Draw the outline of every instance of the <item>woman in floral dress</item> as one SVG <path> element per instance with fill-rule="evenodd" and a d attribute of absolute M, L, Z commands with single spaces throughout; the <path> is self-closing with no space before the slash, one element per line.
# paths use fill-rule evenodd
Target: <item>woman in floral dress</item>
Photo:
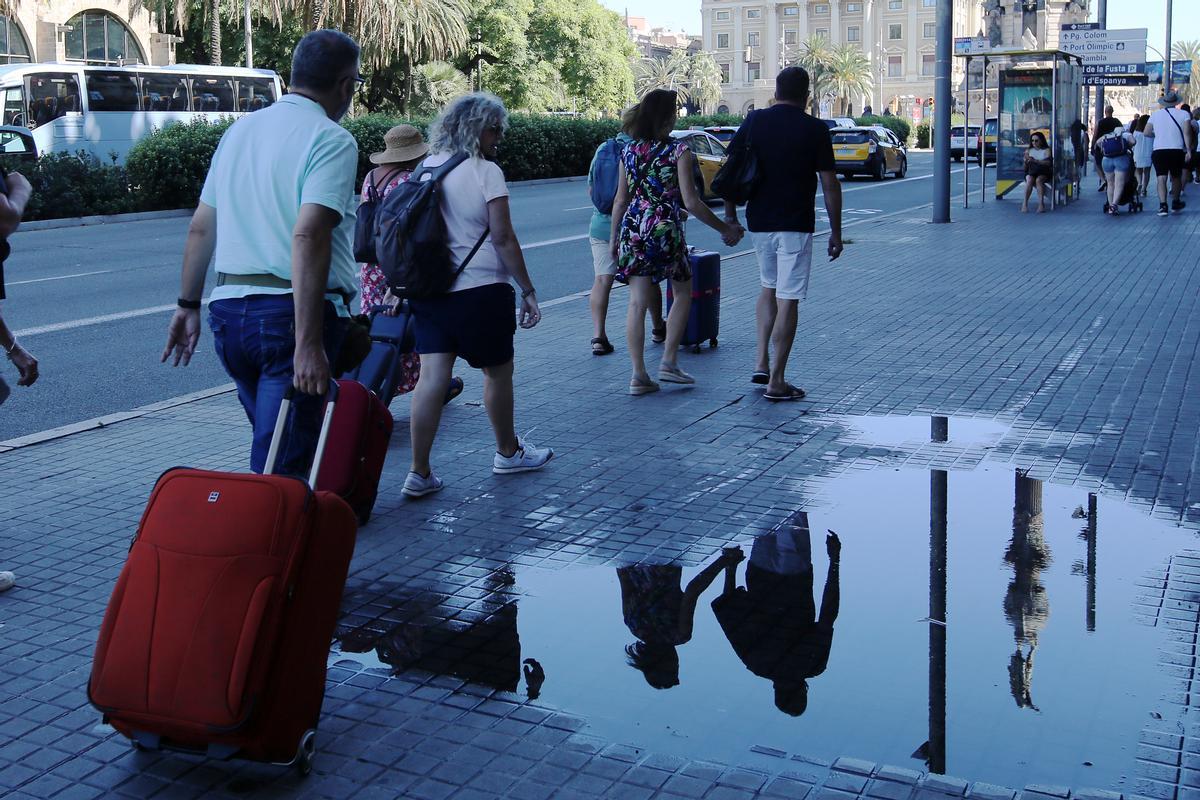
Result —
<path fill-rule="evenodd" d="M 410 125 L 399 125 L 389 130 L 384 136 L 385 150 L 370 155 L 369 160 L 376 165 L 365 177 L 361 191 L 362 200 L 366 201 L 373 192 L 380 201 L 400 184 L 406 181 L 428 152 L 428 147 L 418 129 Z M 384 273 L 378 264 L 362 263 L 360 267 L 360 298 L 362 313 L 369 313 L 375 306 L 386 306 L 389 310 L 384 313 L 393 316 L 400 312 L 400 301 L 390 293 Z M 396 395 L 409 393 L 416 387 L 420 374 L 420 358 L 416 351 L 402 354 Z M 454 376 L 447 391 L 446 403 L 463 391 L 463 380 Z"/>
<path fill-rule="evenodd" d="M 637 396 L 658 391 L 661 386 L 649 376 L 644 360 L 645 322 L 655 285 L 669 278 L 676 298 L 691 298 L 691 273 L 683 225 L 683 208 L 721 234 L 727 246 L 735 245 L 745 233 L 740 225 L 722 222 L 701 199 L 694 180 L 695 159 L 684 142 L 670 137 L 677 116 L 678 100 L 675 91 L 653 90 L 624 115 L 623 130 L 635 140 L 625 148 L 613 214 L 612 248 L 618 263 L 616 279 L 629 284 L 631 291 L 627 320 L 627 342 L 633 367 L 629 393 Z M 668 315 L 666 341 L 657 375 L 658 381 L 686 384 L 696 383 L 693 377 L 678 367 L 677 355 L 690 312 L 690 302 L 674 303 Z"/>

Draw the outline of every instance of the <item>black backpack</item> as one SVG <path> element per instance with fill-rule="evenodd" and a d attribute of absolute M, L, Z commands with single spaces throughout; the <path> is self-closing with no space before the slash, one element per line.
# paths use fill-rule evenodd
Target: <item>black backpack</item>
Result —
<path fill-rule="evenodd" d="M 380 193 L 373 178 L 374 171 L 371 171 L 371 178 L 366 187 L 363 198 L 356 211 L 356 223 L 353 244 L 353 257 L 359 263 L 377 264 L 374 233 L 377 209 L 380 202 Z M 387 174 L 382 184 L 384 188 L 400 170 L 398 169 Z"/>
<path fill-rule="evenodd" d="M 468 158 L 465 154 L 458 154 L 442 165 L 430 168 L 420 165 L 407 182 L 399 184 L 379 205 L 375 214 L 374 241 L 377 261 L 393 294 L 401 298 L 420 299 L 446 294 L 480 248 L 490 232 L 487 228 L 467 257 L 455 271 L 447 238 L 446 225 L 440 208 L 441 181 Z"/>

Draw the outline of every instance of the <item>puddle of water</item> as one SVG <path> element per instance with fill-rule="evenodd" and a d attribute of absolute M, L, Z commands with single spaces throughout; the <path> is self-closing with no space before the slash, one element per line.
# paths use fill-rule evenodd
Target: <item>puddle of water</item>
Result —
<path fill-rule="evenodd" d="M 822 506 L 795 515 L 774 531 L 747 531 L 739 553 L 714 556 L 702 569 L 662 564 L 560 570 L 518 569 L 464 599 L 447 586 L 430 593 L 352 599 L 338 659 L 363 650 L 371 666 L 426 670 L 534 697 L 588 720 L 591 732 L 607 739 L 689 757 L 741 761 L 755 744 L 828 760 L 844 755 L 1012 786 L 1041 783 L 1128 789 L 1138 776 L 1135 755 L 1139 734 L 1155 714 L 1175 719 L 1178 710 L 1166 697 L 1178 687 L 1158 662 L 1167 632 L 1134 608 L 1145 574 L 1164 575 L 1168 557 L 1197 543 L 1193 533 L 1164 526 L 1123 505 L 1099 499 L 1088 520 L 1089 494 L 994 469 L 963 473 L 879 470 L 825 483 Z M 840 534 L 840 565 L 832 568 L 825 529 Z M 932 512 L 944 478 L 945 536 Z"/>
<path fill-rule="evenodd" d="M 862 435 L 865 440 L 880 446 L 894 446 L 929 442 L 931 435 L 931 421 L 943 420 L 948 427 L 948 443 L 962 446 L 975 445 L 994 446 L 1009 430 L 1009 426 L 996 420 L 965 417 L 898 416 L 887 415 L 839 416 L 839 423 Z"/>

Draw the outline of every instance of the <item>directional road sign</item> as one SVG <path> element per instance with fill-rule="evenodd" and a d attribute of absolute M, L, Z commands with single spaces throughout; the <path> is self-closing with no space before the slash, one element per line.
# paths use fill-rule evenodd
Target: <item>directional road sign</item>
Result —
<path fill-rule="evenodd" d="M 1085 64 L 1082 72 L 1086 75 L 1143 75 L 1147 73 L 1147 63 L 1141 63 L 1115 64 Z M 1161 61 L 1159 71 L 1161 75 Z"/>
<path fill-rule="evenodd" d="M 1147 29 L 1125 29 L 1103 30 L 1096 29 L 1080 30 L 1069 30 L 1065 25 L 1060 34 L 1060 49 L 1080 56 L 1085 65 L 1129 64 L 1146 61 L 1146 47 Z"/>
<path fill-rule="evenodd" d="M 1146 75 L 1084 75 L 1082 81 L 1084 85 L 1091 85 L 1112 87 L 1131 86 L 1146 86 L 1149 82 Z"/>

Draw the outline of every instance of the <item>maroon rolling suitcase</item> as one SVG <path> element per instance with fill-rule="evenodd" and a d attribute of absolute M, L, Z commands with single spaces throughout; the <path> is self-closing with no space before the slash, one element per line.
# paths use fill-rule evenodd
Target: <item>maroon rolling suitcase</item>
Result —
<path fill-rule="evenodd" d="M 88 688 L 89 698 L 112 726 L 142 748 L 167 748 L 299 766 L 307 775 L 315 749 L 315 733 L 324 693 L 328 654 L 356 536 L 355 514 L 338 494 L 313 490 L 336 406 L 336 387 L 325 415 L 310 481 L 287 476 L 224 473 L 180 468 L 167 471 L 155 486 L 103 620 Z M 273 467 L 291 403 L 285 399 L 268 458 L 268 471 Z"/>
<path fill-rule="evenodd" d="M 355 380 L 338 380 L 339 396 L 330 429 L 329 444 L 324 453 L 317 489 L 337 493 L 351 505 L 361 526 L 367 523 L 375 503 L 382 471 L 393 430 L 394 421 L 387 407 L 377 395 Z"/>

